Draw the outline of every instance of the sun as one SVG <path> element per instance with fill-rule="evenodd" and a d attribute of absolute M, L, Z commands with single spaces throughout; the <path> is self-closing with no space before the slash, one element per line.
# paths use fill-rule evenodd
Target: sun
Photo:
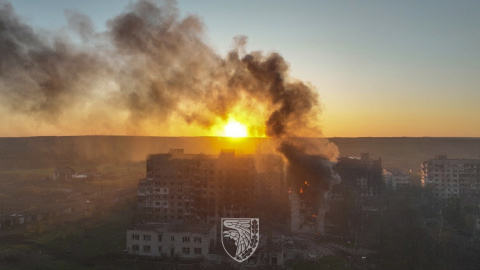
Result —
<path fill-rule="evenodd" d="M 230 119 L 228 123 L 224 126 L 224 130 L 223 135 L 226 137 L 231 137 L 235 138 L 246 137 L 248 136 L 248 132 L 246 126 L 233 119 Z"/>

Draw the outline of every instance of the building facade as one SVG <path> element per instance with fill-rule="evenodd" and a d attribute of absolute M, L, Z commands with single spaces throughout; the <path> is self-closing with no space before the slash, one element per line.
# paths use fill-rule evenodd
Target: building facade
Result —
<path fill-rule="evenodd" d="M 176 256 L 184 258 L 206 258 L 215 245 L 216 233 L 215 227 L 208 224 L 192 224 L 154 223 L 150 223 L 140 225 L 134 228 L 127 230 L 127 250 L 128 254 L 155 257 L 172 257 Z"/>
<path fill-rule="evenodd" d="M 449 159 L 444 155 L 437 155 L 432 159 L 422 162 L 421 167 L 421 182 L 422 186 L 431 188 L 434 197 L 440 199 L 447 199 L 455 197 L 460 197 L 465 203 L 480 203 L 480 159 Z"/>
<path fill-rule="evenodd" d="M 363 210 L 375 210 L 379 207 L 377 199 L 380 194 L 384 191 L 386 187 L 384 179 L 381 158 L 376 159 L 378 160 L 371 159 L 368 153 L 362 153 L 360 157 L 340 157 L 334 168 L 334 171 L 339 174 L 342 180 L 339 184 L 333 186 L 332 192 L 332 196 L 336 199 L 342 198 L 346 192 L 352 192 L 358 199 L 358 201 L 361 205 Z"/>
<path fill-rule="evenodd" d="M 143 210 L 146 221 L 164 222 L 205 223 L 214 224 L 222 218 L 239 217 L 251 217 L 255 206 L 261 201 L 278 198 L 285 193 L 283 178 L 283 160 L 277 156 L 263 155 L 236 155 L 234 150 L 222 150 L 219 155 L 185 154 L 182 149 L 175 149 L 165 154 L 156 154 L 148 156 L 146 168 L 146 178 L 139 180 L 138 189 L 139 204 Z"/>
<path fill-rule="evenodd" d="M 398 191 L 407 189 L 410 185 L 410 179 L 409 174 L 406 173 L 402 171 L 395 169 L 387 169 L 389 170 L 384 169 L 384 174 L 385 180 L 387 187 L 394 191 Z"/>

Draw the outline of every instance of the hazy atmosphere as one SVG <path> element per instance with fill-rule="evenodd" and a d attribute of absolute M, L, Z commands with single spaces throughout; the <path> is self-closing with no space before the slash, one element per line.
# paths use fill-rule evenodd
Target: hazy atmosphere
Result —
<path fill-rule="evenodd" d="M 0 269 L 104 269 L 221 270 L 227 269 L 296 270 L 328 269 L 347 270 L 437 270 L 480 270 L 480 42 L 480 1 L 215 1 L 135 0 L 104 1 L 44 0 L 0 0 Z"/>
<path fill-rule="evenodd" d="M 2 55 L 0 81 L 1 136 L 74 135 L 95 135 L 212 136 L 223 135 L 222 126 L 233 118 L 248 126 L 249 136 L 265 136 L 264 122 L 279 103 L 273 99 L 264 99 L 244 60 L 249 59 L 262 66 L 274 57 L 284 84 L 304 88 L 321 98 L 312 113 L 317 115 L 309 127 L 321 128 L 326 137 L 387 136 L 451 136 L 474 137 L 480 135 L 480 122 L 478 78 L 480 38 L 476 30 L 480 27 L 480 5 L 474 1 L 451 2 L 447 1 L 397 2 L 383 1 L 350 2 L 324 1 L 261 1 L 253 3 L 230 1 L 209 1 L 201 4 L 196 1 L 158 2 L 163 11 L 146 9 L 127 1 L 104 2 L 92 1 L 1 1 Z M 129 41 L 123 37 L 131 34 L 136 38 Z"/>

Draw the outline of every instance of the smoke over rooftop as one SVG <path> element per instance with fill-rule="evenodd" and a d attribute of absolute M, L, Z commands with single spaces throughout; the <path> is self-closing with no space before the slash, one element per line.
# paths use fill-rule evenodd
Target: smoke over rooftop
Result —
<path fill-rule="evenodd" d="M 280 137 L 288 134 L 303 135 L 319 135 L 318 118 L 320 111 L 317 93 L 313 87 L 290 77 L 288 63 L 277 53 L 265 54 L 259 51 L 246 52 L 247 37 L 239 36 L 234 38 L 233 48 L 225 58 L 216 53 L 205 41 L 204 25 L 201 19 L 193 15 L 181 18 L 174 2 L 170 1 L 160 4 L 147 1 L 138 1 L 129 5 L 125 11 L 107 22 L 107 31 L 97 32 L 88 16 L 67 10 L 68 31 L 52 32 L 37 29 L 23 21 L 9 3 L 0 4 L 0 99 L 3 127 L 11 130 L 9 135 L 56 134 L 60 135 L 105 134 L 149 135 L 175 135 L 179 134 L 212 135 L 213 127 L 233 115 L 240 121 L 248 123 L 249 133 L 254 136 L 268 136 Z"/>
<path fill-rule="evenodd" d="M 175 2 L 169 1 L 159 4 L 148 1 L 137 1 L 129 5 L 125 11 L 107 22 L 108 30 L 101 32 L 96 31 L 89 17 L 72 11 L 66 12 L 69 32 L 59 33 L 38 30 L 24 22 L 15 12 L 10 3 L 0 4 L 0 97 L 1 129 L 11 131 L 10 135 L 37 135 L 54 134 L 59 135 L 108 134 L 135 135 L 211 135 L 216 126 L 231 117 L 248 124 L 250 136 L 271 136 L 279 144 L 278 149 L 288 161 L 291 171 L 297 172 L 295 181 L 303 182 L 305 173 L 314 180 L 318 190 L 328 190 L 338 177 L 331 171 L 329 160 L 335 160 L 338 155 L 337 147 L 327 141 L 297 139 L 302 136 L 319 137 L 323 136 L 319 127 L 321 110 L 318 93 L 313 86 L 290 77 L 288 64 L 279 53 L 246 52 L 247 36 L 235 36 L 233 49 L 223 58 L 206 43 L 203 21 L 195 15 L 180 18 Z"/>

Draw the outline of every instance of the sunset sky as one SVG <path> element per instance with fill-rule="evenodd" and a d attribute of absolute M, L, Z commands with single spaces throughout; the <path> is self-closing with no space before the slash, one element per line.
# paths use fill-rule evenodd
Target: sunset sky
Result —
<path fill-rule="evenodd" d="M 319 91 L 322 108 L 321 124 L 325 137 L 395 137 L 399 136 L 480 137 L 480 1 L 281 1 L 235 1 L 217 0 L 213 1 L 179 0 L 178 7 L 181 17 L 192 14 L 198 15 L 205 25 L 206 43 L 224 58 L 231 48 L 234 36 L 243 35 L 248 36 L 247 51 L 279 52 L 289 64 L 292 77 L 310 83 Z M 123 12 L 130 1 L 64 0 L 16 0 L 11 2 L 16 12 L 24 22 L 40 30 L 60 32 L 66 29 L 65 10 L 75 10 L 90 17 L 97 32 L 106 31 L 108 20 Z M 15 122 L 16 132 L 9 132 L 6 124 L 1 125 L 0 136 L 19 136 L 58 135 L 27 128 L 23 129 Z M 181 133 L 157 134 L 153 135 L 189 135 L 186 127 Z M 0 119 L 4 122 L 12 121 L 4 114 Z"/>

